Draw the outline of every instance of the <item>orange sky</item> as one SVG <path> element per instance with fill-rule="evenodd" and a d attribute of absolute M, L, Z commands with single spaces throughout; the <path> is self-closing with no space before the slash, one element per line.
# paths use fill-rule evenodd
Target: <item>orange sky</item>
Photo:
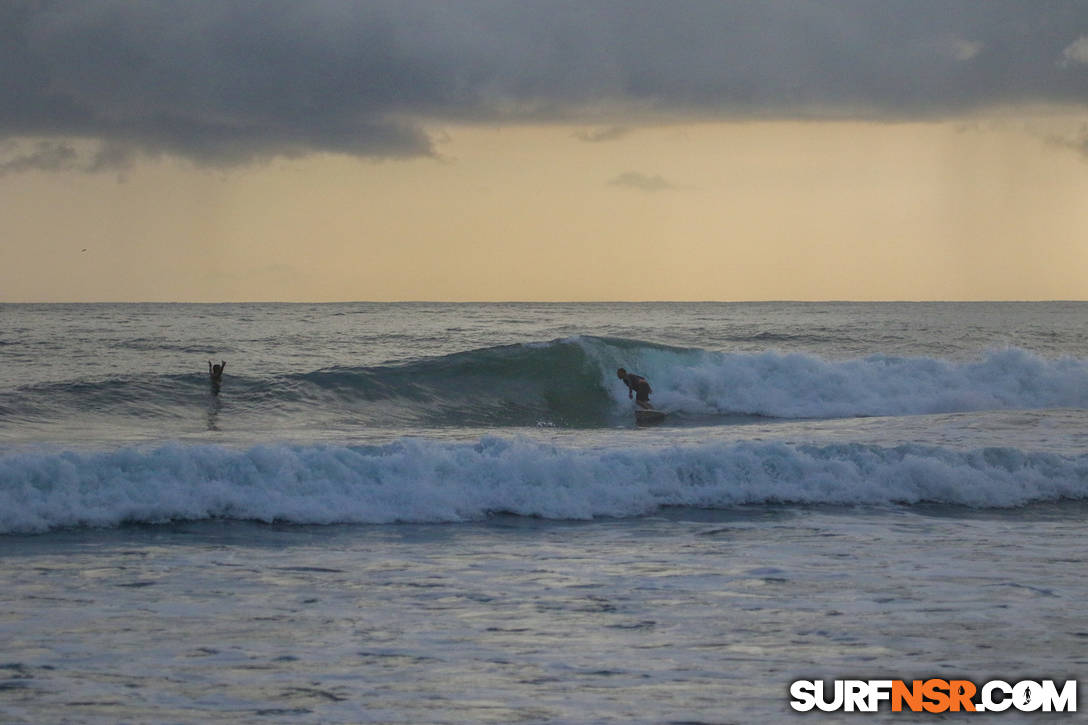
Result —
<path fill-rule="evenodd" d="M 1059 116 L 1047 118 L 976 118 L 934 123 L 769 122 L 681 124 L 615 131 L 578 125 L 429 127 L 440 157 L 376 162 L 328 154 L 213 171 L 165 156 L 135 164 L 120 177 L 111 173 L 23 172 L 0 177 L 0 301 L 673 300 L 1088 299 L 1088 156 L 1049 140 L 1048 128 L 1076 125 L 1076 118 Z M 606 140 L 584 141 L 595 132 Z"/>

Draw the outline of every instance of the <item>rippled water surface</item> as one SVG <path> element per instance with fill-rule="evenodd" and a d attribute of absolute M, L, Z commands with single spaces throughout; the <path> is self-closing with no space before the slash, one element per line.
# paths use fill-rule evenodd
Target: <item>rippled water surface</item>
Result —
<path fill-rule="evenodd" d="M 0 721 L 17 723 L 220 722 L 737 722 L 857 719 L 790 712 L 787 689 L 792 680 L 857 678 L 1078 679 L 1085 673 L 1088 468 L 1088 348 L 1086 304 L 763 304 L 442 305 L 0 305 Z M 637 427 L 617 366 L 646 375 L 665 424 Z M 228 361 L 221 391 L 213 394 L 206 374 L 209 359 Z"/>

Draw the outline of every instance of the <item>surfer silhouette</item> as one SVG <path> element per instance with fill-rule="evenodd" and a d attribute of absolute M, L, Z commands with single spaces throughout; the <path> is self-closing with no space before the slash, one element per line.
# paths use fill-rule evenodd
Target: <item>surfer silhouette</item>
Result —
<path fill-rule="evenodd" d="M 217 395 L 220 391 L 220 386 L 223 372 L 225 368 L 225 361 L 215 365 L 209 360 L 209 373 L 212 392 Z"/>
<path fill-rule="evenodd" d="M 650 410 L 654 407 L 650 404 L 649 397 L 652 390 L 647 380 L 643 377 L 634 373 L 629 373 L 622 367 L 617 370 L 617 377 L 625 382 L 629 390 L 629 400 L 635 393 L 635 402 L 642 409 Z"/>

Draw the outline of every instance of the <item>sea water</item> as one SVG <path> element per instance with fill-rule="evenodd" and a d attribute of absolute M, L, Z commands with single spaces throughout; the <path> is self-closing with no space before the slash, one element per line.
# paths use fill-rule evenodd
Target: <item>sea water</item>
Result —
<path fill-rule="evenodd" d="M 0 722 L 278 722 L 708 722 L 857 718 L 792 712 L 788 685 L 796 679 L 1085 679 L 1088 651 L 1085 517 L 1088 513 L 1088 303 L 911 304 L 380 304 L 0 305 Z M 617 366 L 648 377 L 665 424 L 639 428 Z M 207 361 L 228 363 L 218 395 L 209 386 Z M 906 722 L 917 716 L 882 711 L 874 719 Z M 1006 713 L 1003 721 L 1070 716 Z"/>

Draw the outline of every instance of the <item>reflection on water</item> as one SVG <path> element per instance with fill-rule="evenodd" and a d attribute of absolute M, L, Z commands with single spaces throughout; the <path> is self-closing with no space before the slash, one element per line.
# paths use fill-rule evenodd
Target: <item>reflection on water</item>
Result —
<path fill-rule="evenodd" d="M 207 429 L 210 431 L 219 431 L 218 419 L 221 408 L 221 402 L 218 396 L 218 386 L 213 384 L 212 392 L 208 397 L 208 404 L 206 413 L 207 417 Z"/>

